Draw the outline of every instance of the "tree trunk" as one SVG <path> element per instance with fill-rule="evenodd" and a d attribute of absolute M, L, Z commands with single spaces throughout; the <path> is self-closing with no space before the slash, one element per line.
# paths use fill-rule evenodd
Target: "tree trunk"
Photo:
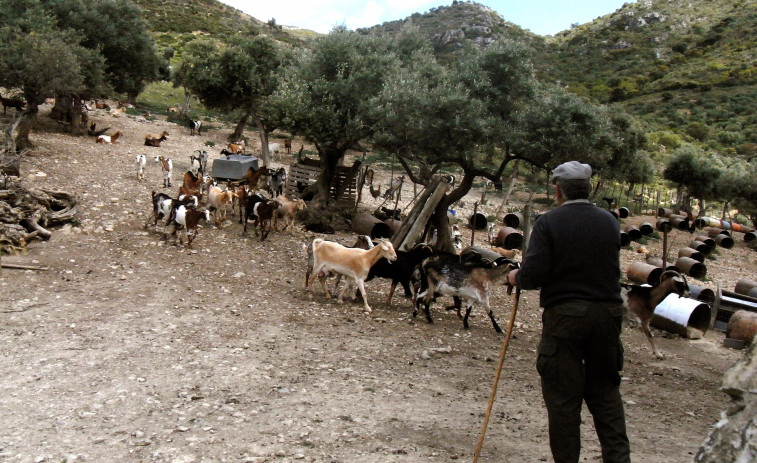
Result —
<path fill-rule="evenodd" d="M 21 151 L 34 148 L 34 146 L 29 137 L 31 130 L 37 121 L 38 105 L 27 102 L 28 103 L 28 108 L 22 112 L 21 118 L 17 127 L 18 131 L 15 141 L 17 151 Z"/>
<path fill-rule="evenodd" d="M 264 166 L 270 166 L 271 162 L 270 155 L 268 148 L 268 133 L 266 130 L 262 120 L 260 116 L 254 115 L 254 121 L 256 126 L 258 130 L 261 142 L 261 146 L 263 161 Z"/>
<path fill-rule="evenodd" d="M 229 139 L 229 141 L 233 142 L 237 142 L 242 139 L 242 135 L 244 131 L 245 126 L 250 115 L 249 113 L 245 113 L 240 119 L 235 128 Z"/>
<path fill-rule="evenodd" d="M 183 115 L 188 114 L 188 113 L 190 106 L 191 97 L 192 95 L 190 91 L 186 90 L 186 88 L 185 87 L 184 95 L 185 99 L 183 105 L 181 109 L 181 114 Z M 129 102 L 133 104 L 135 103 L 132 103 L 130 99 Z"/>

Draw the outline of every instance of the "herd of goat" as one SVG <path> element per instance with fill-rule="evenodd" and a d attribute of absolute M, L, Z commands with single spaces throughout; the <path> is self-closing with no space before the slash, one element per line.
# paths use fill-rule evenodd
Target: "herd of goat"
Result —
<path fill-rule="evenodd" d="M 305 284 L 309 297 L 313 296 L 312 286 L 318 279 L 326 299 L 338 292 L 338 301 L 342 302 L 344 294 L 351 291 L 353 284 L 358 288 L 354 298 L 362 298 L 364 311 L 371 312 L 364 284 L 376 277 L 392 280 L 385 303 L 390 307 L 397 284 L 402 284 L 405 296 L 413 300 L 413 316 L 417 316 L 422 306 L 427 322 L 433 323 L 429 305 L 440 296 L 451 296 L 455 302 L 447 310 L 455 310 L 465 329 L 469 328 L 469 317 L 474 305 L 482 304 L 496 332 L 502 333 L 490 305 L 491 292 L 496 285 L 506 285 L 509 271 L 519 267 L 514 251 L 473 246 L 463 249 L 459 254 L 442 252 L 423 242 L 407 250 L 395 250 L 389 240 L 379 239 L 374 242 L 370 237 L 361 235 L 353 246 L 348 247 L 336 242 L 317 238 L 305 247 L 308 257 Z M 249 168 L 245 179 L 239 184 L 216 185 L 206 176 L 207 152 L 200 150 L 190 156 L 190 169 L 185 173 L 176 199 L 164 193 L 152 192 L 152 215 L 144 227 L 151 223 L 159 231 L 161 221 L 164 238 L 174 237 L 191 248 L 200 223 L 213 221 L 219 229 L 225 224 L 229 210 L 237 209 L 245 235 L 249 221 L 253 221 L 254 234 L 262 241 L 283 222 L 282 232 L 288 228 L 292 234 L 296 214 L 307 207 L 302 199 L 289 199 L 283 194 L 282 187 L 286 179 L 286 169 Z M 688 297 L 688 285 L 683 275 L 673 271 L 665 271 L 656 286 L 624 284 L 627 306 L 638 320 L 655 356 L 665 358 L 653 342 L 649 326 L 655 308 L 670 292 L 682 297 Z M 171 187 L 172 161 L 160 155 L 155 158 L 163 173 L 164 187 Z M 136 157 L 137 177 L 143 180 L 147 155 L 141 154 Z M 330 276 L 337 276 L 331 291 L 325 283 Z M 348 284 L 339 292 L 339 281 L 346 277 Z M 460 236 L 459 230 L 453 230 L 453 235 Z M 168 227 L 174 228 L 169 236 Z M 184 236 L 176 236 L 180 230 Z"/>
<path fill-rule="evenodd" d="M 490 305 L 491 292 L 496 285 L 506 285 L 509 272 L 520 265 L 514 258 L 517 251 L 471 246 L 456 253 L 442 252 L 423 242 L 407 250 L 395 250 L 390 241 L 359 235 L 354 245 L 348 247 L 336 242 L 317 238 L 305 247 L 309 259 L 304 282 L 309 296 L 313 296 L 312 285 L 318 280 L 327 299 L 337 292 L 339 301 L 356 286 L 355 298 L 362 298 L 364 311 L 371 312 L 364 284 L 377 277 L 392 280 L 385 303 L 390 307 L 397 284 L 402 284 L 405 297 L 413 300 L 413 317 L 422 309 L 429 324 L 433 322 L 429 306 L 440 296 L 452 296 L 454 303 L 446 310 L 455 310 L 465 329 L 469 329 L 469 317 L 475 304 L 483 305 L 496 333 L 502 333 Z M 283 229 L 293 234 L 295 215 L 307 207 L 302 199 L 288 199 L 283 190 L 287 174 L 286 169 L 250 168 L 241 182 L 218 185 L 207 174 L 208 153 L 198 149 L 189 159 L 189 169 L 184 174 L 176 197 L 151 191 L 152 215 L 145 224 L 145 229 L 152 224 L 166 239 L 173 238 L 192 247 L 201 222 L 213 222 L 219 229 L 226 223 L 229 211 L 237 210 L 246 235 L 248 222 L 252 221 L 255 234 L 262 241 L 283 222 Z M 665 358 L 653 342 L 649 326 L 655 308 L 668 294 L 675 293 L 680 297 L 688 297 L 688 286 L 684 276 L 674 271 L 665 271 L 655 286 L 623 284 L 627 308 L 638 320 L 655 356 Z M 164 188 L 172 187 L 173 160 L 161 154 L 153 159 L 160 167 Z M 98 143 L 115 143 L 120 134 L 105 135 L 92 124 L 89 135 L 96 135 Z M 148 156 L 140 153 L 135 159 L 137 179 L 144 180 Z M 168 137 L 168 132 L 145 136 L 145 146 L 157 146 Z M 225 155 L 245 153 L 244 143 L 231 143 L 220 153 Z M 459 228 L 451 230 L 458 250 L 462 249 Z M 200 133 L 201 122 L 190 123 L 191 134 Z M 272 142 L 268 147 L 272 154 L 279 153 L 280 145 Z M 332 291 L 325 285 L 330 276 L 336 276 Z M 338 288 L 341 278 L 346 278 L 348 283 L 340 292 Z M 291 152 L 291 142 L 287 142 L 284 150 Z M 373 193 L 373 176 L 367 184 Z"/>

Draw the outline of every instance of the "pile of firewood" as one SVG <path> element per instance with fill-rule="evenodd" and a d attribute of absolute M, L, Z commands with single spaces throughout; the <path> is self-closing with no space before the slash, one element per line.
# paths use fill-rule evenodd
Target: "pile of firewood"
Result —
<path fill-rule="evenodd" d="M 36 238 L 46 240 L 50 239 L 52 232 L 47 228 L 65 224 L 73 221 L 77 212 L 76 199 L 69 193 L 36 189 L 27 186 L 16 176 L 0 177 L 0 250 L 7 252 L 17 251 L 25 247 L 29 241 Z"/>

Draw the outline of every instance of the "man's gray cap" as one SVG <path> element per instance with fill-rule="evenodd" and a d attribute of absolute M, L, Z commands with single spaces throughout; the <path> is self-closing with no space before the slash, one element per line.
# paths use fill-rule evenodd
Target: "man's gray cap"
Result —
<path fill-rule="evenodd" d="M 590 179 L 592 172 L 591 166 L 577 161 L 569 161 L 557 166 L 552 173 L 552 181 L 555 182 L 558 180 L 579 180 Z"/>

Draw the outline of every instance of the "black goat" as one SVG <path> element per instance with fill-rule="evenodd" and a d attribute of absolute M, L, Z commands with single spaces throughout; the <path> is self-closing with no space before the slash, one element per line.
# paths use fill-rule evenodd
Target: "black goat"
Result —
<path fill-rule="evenodd" d="M 375 277 L 391 279 L 392 283 L 388 294 L 386 304 L 391 307 L 394 292 L 398 283 L 402 285 L 405 297 L 408 298 L 412 297 L 410 285 L 413 278 L 413 274 L 417 267 L 421 265 L 425 259 L 433 255 L 434 251 L 432 247 L 424 243 L 418 243 L 410 251 L 396 251 L 397 259 L 391 263 L 384 258 L 380 259 L 370 268 L 368 276 L 365 281 L 369 281 Z"/>

